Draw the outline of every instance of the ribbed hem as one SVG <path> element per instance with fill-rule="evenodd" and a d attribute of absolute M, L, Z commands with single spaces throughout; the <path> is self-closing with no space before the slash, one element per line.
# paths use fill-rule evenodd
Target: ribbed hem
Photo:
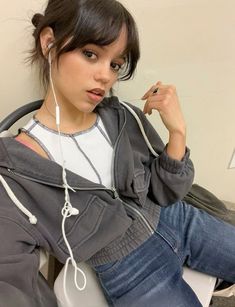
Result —
<path fill-rule="evenodd" d="M 153 234 L 157 226 L 159 221 L 160 211 L 160 207 L 151 202 L 152 206 L 151 210 L 152 216 L 151 218 L 152 220 L 151 224 L 152 232 L 149 228 L 141 218 L 135 219 L 124 235 L 124 236 L 116 240 L 90 258 L 87 262 L 92 266 L 102 265 L 108 263 L 121 259 L 137 248 Z"/>

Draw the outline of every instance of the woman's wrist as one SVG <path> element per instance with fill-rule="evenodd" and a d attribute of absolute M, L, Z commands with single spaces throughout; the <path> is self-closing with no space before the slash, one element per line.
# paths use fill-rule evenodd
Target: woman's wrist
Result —
<path fill-rule="evenodd" d="M 170 158 L 177 160 L 182 160 L 185 154 L 186 146 L 186 130 L 181 130 L 183 131 L 171 132 L 169 134 L 169 141 L 167 147 L 167 153 Z"/>

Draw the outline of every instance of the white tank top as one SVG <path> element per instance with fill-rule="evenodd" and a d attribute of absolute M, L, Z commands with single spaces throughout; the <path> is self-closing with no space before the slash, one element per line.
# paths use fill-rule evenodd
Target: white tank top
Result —
<path fill-rule="evenodd" d="M 111 172 L 113 149 L 112 145 L 102 121 L 98 115 L 97 120 L 93 126 L 87 130 L 71 134 L 61 133 L 61 141 L 65 164 L 65 168 L 93 182 L 98 183 L 110 188 L 112 184 Z M 62 165 L 62 160 L 59 139 L 59 135 L 57 131 L 49 128 L 39 122 L 36 118 L 33 118 L 21 129 L 26 133 L 32 137 L 44 150 L 50 159 Z"/>

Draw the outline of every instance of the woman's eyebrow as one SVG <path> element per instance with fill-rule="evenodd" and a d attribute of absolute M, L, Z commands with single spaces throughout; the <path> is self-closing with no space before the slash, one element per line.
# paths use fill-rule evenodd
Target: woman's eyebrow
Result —
<path fill-rule="evenodd" d="M 126 54 L 125 50 L 119 54 L 115 56 L 115 58 L 119 58 L 125 60 L 126 60 Z M 103 45 L 105 46 L 100 45 L 92 44 L 90 45 L 93 45 L 103 50 L 106 50 L 108 46 Z"/>

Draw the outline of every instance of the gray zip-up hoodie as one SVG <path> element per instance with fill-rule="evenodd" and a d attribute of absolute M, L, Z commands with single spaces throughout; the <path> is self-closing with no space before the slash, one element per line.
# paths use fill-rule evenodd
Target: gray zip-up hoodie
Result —
<path fill-rule="evenodd" d="M 157 227 L 161 206 L 168 206 L 181 199 L 186 195 L 192 184 L 194 171 L 188 148 L 182 161 L 173 160 L 167 155 L 164 144 L 144 115 L 138 108 L 131 106 L 140 118 L 147 136 L 152 146 L 159 156 L 155 158 L 149 150 L 138 125 L 132 114 L 120 104 L 116 97 L 106 99 L 95 109 L 102 119 L 114 148 L 112 173 L 113 189 L 108 189 L 104 186 L 94 183 L 67 170 L 67 182 L 76 192 L 70 192 L 71 203 L 80 213 L 67 219 L 65 227 L 67 238 L 72 248 L 75 261 L 86 261 L 93 265 L 98 265 L 117 260 L 131 252 L 150 236 Z M 10 302 L 15 300 L 24 302 L 20 306 L 35 306 L 51 307 L 56 306 L 55 300 L 52 293 L 47 292 L 44 285 L 38 275 L 39 257 L 39 248 L 43 248 L 54 255 L 60 262 L 64 263 L 69 255 L 61 231 L 61 210 L 64 204 L 64 191 L 61 173 L 61 166 L 52 161 L 41 157 L 30 149 L 11 138 L 0 138 L 0 173 L 17 198 L 24 206 L 30 212 L 37 218 L 37 224 L 31 224 L 25 214 L 17 208 L 7 193 L 4 187 L 0 183 L 0 307 L 4 306 L 11 307 Z"/>

